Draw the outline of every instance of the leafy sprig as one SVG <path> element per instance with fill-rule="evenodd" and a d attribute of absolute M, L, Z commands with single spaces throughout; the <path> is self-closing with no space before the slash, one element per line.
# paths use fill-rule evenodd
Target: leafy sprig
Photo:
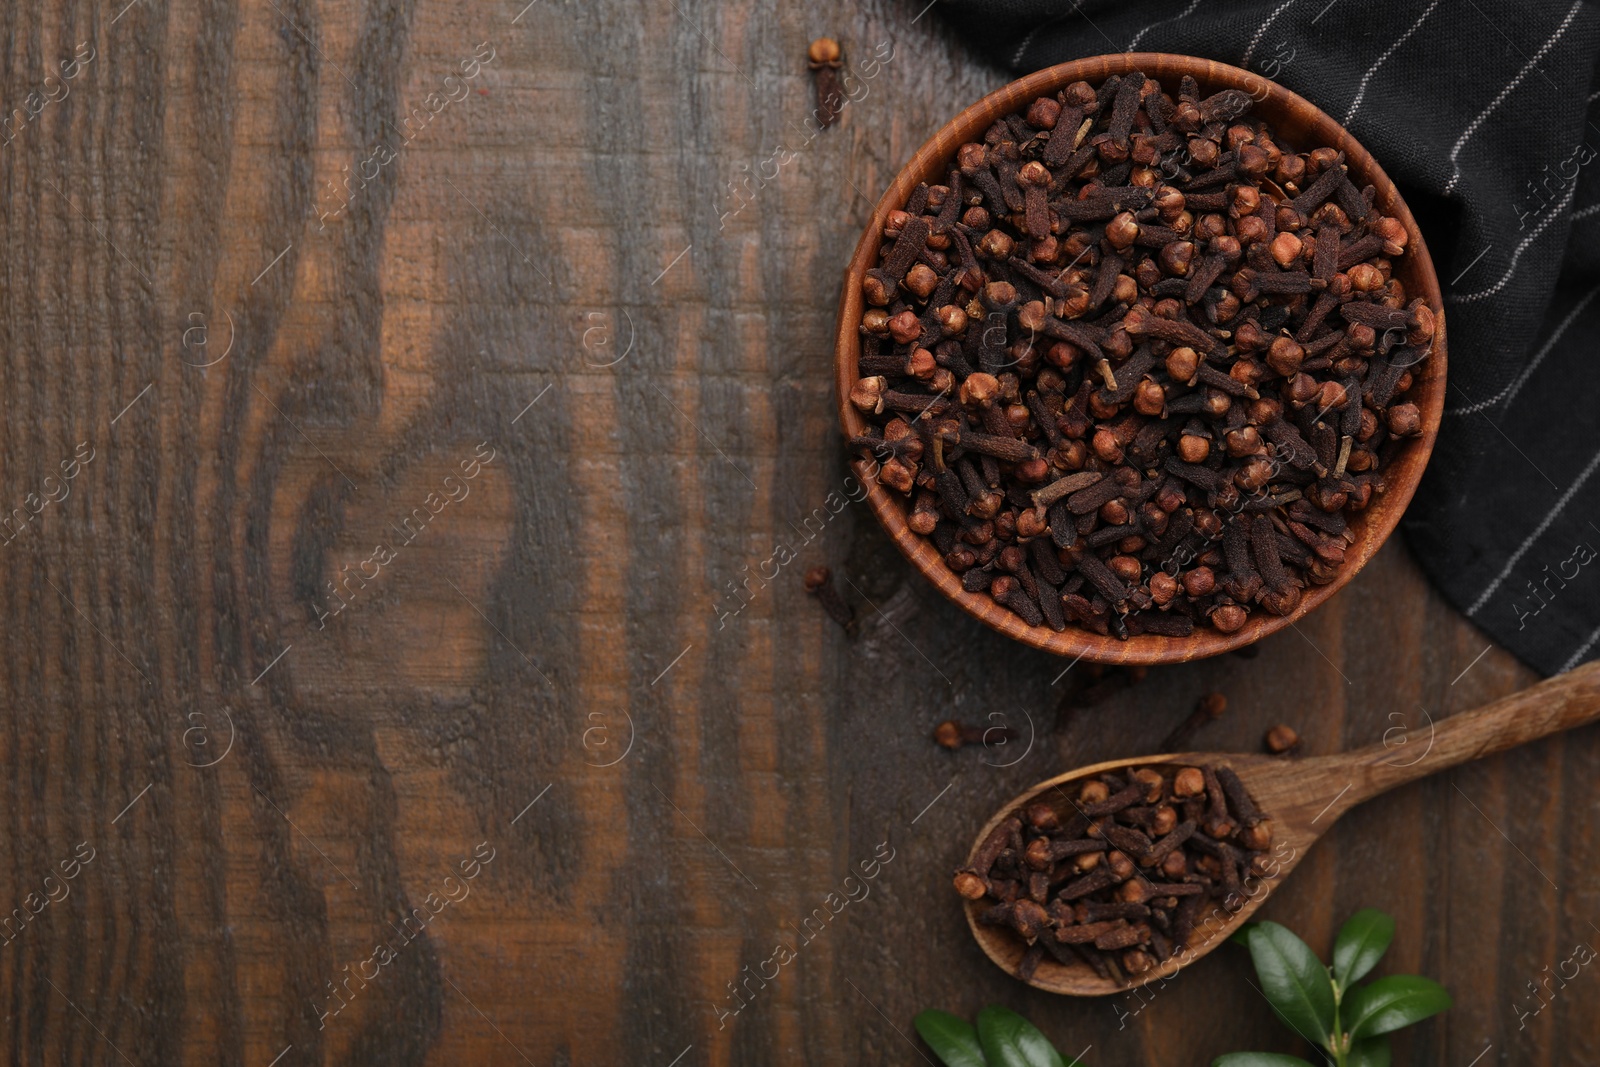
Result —
<path fill-rule="evenodd" d="M 979 1012 L 976 1027 L 955 1015 L 936 1010 L 923 1011 L 913 1020 L 917 1031 L 947 1067 L 1083 1067 L 1077 1059 L 1067 1060 L 1031 1022 L 1015 1012 L 992 1004 Z"/>
<path fill-rule="evenodd" d="M 1397 975 L 1381 978 L 1363 986 L 1354 985 L 1375 967 L 1393 940 L 1395 926 L 1392 917 L 1372 908 L 1356 912 L 1341 928 L 1334 947 L 1332 967 L 1325 966 L 1308 945 L 1282 925 L 1270 922 L 1249 923 L 1233 936 L 1249 949 L 1264 994 L 1280 1019 L 1330 1058 L 1337 1067 L 1390 1067 L 1392 1060 L 1388 1034 L 1450 1008 L 1453 1000 L 1440 984 L 1422 976 Z M 1212 1067 L 1312 1067 L 1306 1060 L 1281 1054 L 1248 1052 L 1227 1054 L 1213 1061 Z"/>
<path fill-rule="evenodd" d="M 1326 966 L 1304 942 L 1280 924 L 1269 922 L 1248 923 L 1232 938 L 1249 948 L 1263 992 L 1278 1017 L 1327 1056 L 1336 1067 L 1392 1067 L 1389 1033 L 1448 1009 L 1453 1000 L 1438 983 L 1420 976 L 1394 975 L 1356 986 L 1378 964 L 1394 938 L 1395 928 L 1393 917 L 1372 908 L 1356 912 L 1341 928 L 1334 947 L 1332 966 Z M 975 1025 L 945 1011 L 926 1010 L 915 1017 L 914 1027 L 946 1067 L 1084 1067 L 1077 1059 L 1066 1059 L 1031 1022 L 1009 1009 L 993 1005 L 980 1010 Z M 1305 1059 L 1279 1053 L 1245 1052 L 1227 1054 L 1213 1061 L 1212 1067 L 1312 1067 Z"/>

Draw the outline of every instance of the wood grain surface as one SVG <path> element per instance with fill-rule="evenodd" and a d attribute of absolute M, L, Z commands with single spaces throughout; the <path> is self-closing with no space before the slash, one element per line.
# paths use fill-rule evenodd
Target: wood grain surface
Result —
<path fill-rule="evenodd" d="M 0 1055 L 27 1064 L 582 1064 L 923 1063 L 911 1016 L 1005 1002 L 1094 1064 L 1201 1064 L 1229 1048 L 1295 1048 L 1227 950 L 1189 970 L 1155 999 L 1067 1000 L 1024 988 L 988 963 L 971 939 L 947 878 L 996 804 L 1068 766 L 1151 750 L 1208 689 L 1227 693 L 1231 708 L 1195 745 L 1253 751 L 1268 724 L 1293 723 L 1310 755 L 1359 746 L 1525 686 L 1532 678 L 1438 600 L 1396 542 L 1319 612 L 1261 643 L 1259 654 L 1165 668 L 1093 709 L 1057 712 L 1085 671 L 982 628 L 915 575 L 849 491 L 829 372 L 841 272 L 876 195 L 934 128 L 1005 78 L 974 60 L 922 5 L 463 3 L 24 2 L 0 8 L 4 108 L 0 487 L 4 502 L 0 917 Z M 1397 1063 L 1583 1064 L 1600 1059 L 1600 979 L 1584 974 L 1518 1027 L 1536 984 L 1596 932 L 1596 731 L 1591 727 L 1403 788 L 1346 816 L 1265 909 L 1325 951 L 1340 919 L 1361 905 L 1395 912 L 1401 932 L 1386 966 L 1439 977 L 1458 1006 L 1397 1042 Z M 822 32 L 840 37 L 858 94 L 836 127 L 814 135 L 804 46 Z M 948 753 L 927 740 L 936 722 L 993 715 L 1022 731 L 1014 746 Z M 829 562 L 860 623 L 847 638 L 801 589 L 800 573 Z"/>

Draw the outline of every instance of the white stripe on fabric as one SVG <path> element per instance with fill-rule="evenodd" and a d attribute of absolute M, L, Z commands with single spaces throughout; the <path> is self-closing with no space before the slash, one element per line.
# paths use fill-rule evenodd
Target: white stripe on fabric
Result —
<path fill-rule="evenodd" d="M 1454 173 L 1444 191 L 1445 195 L 1450 195 L 1461 175 L 1456 160 L 1462 147 L 1490 115 L 1510 94 L 1564 34 L 1582 7 L 1583 0 L 1577 0 L 1555 32 L 1541 47 L 1513 79 L 1491 102 L 1488 106 L 1466 129 L 1453 147 L 1449 157 Z"/>
<path fill-rule="evenodd" d="M 1183 12 L 1171 19 L 1155 22 L 1141 30 L 1130 42 L 1125 51 L 1133 52 L 1139 41 L 1151 30 L 1163 25 L 1181 20 L 1186 17 L 1198 7 L 1202 0 L 1194 0 Z"/>
<path fill-rule="evenodd" d="M 1263 23 L 1253 36 L 1239 64 L 1240 67 L 1247 68 L 1254 51 L 1257 46 L 1278 15 L 1293 4 L 1297 0 L 1284 0 Z"/>
<path fill-rule="evenodd" d="M 1583 297 L 1567 316 L 1558 326 L 1519 377 L 1493 397 L 1484 401 L 1446 410 L 1446 415 L 1472 414 L 1492 407 L 1503 401 L 1509 402 L 1517 393 L 1583 310 L 1600 292 L 1600 285 Z"/>
<path fill-rule="evenodd" d="M 1591 649 L 1600 638 L 1600 628 L 1597 628 L 1561 667 L 1559 672 L 1565 672 L 1573 669 L 1582 661 L 1582 657 Z"/>
<path fill-rule="evenodd" d="M 1514 552 L 1500 572 L 1479 597 L 1467 610 L 1466 614 L 1470 617 L 1480 610 L 1528 550 L 1546 531 L 1600 465 L 1600 452 L 1597 452 L 1578 477 L 1518 549 Z"/>
<path fill-rule="evenodd" d="M 1469 303 L 1485 299 L 1500 291 L 1509 281 L 1515 272 L 1520 257 L 1532 242 L 1557 218 L 1563 214 L 1575 198 L 1578 183 L 1573 182 L 1559 205 L 1542 220 L 1515 248 L 1505 271 L 1497 282 L 1488 288 L 1471 294 L 1461 295 L 1450 294 L 1446 299 L 1459 303 Z"/>
<path fill-rule="evenodd" d="M 1439 0 L 1432 0 L 1419 18 L 1405 33 L 1398 37 L 1365 74 L 1359 84 L 1357 93 L 1344 119 L 1342 124 L 1348 126 L 1362 103 L 1368 83 L 1382 64 L 1388 60 L 1423 23 L 1439 3 Z"/>

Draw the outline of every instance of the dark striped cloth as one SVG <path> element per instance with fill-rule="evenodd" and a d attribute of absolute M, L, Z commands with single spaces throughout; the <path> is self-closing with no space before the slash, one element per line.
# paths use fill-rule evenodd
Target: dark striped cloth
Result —
<path fill-rule="evenodd" d="M 1600 655 L 1600 266 L 1600 164 L 1600 93 L 1594 79 L 1600 44 L 1600 10 L 1574 0 L 1412 0 L 1380 5 L 1364 0 L 1301 0 L 1154 2 L 1135 0 L 946 0 L 938 6 L 985 56 L 1016 74 L 1088 55 L 1130 51 L 1182 52 L 1245 67 L 1302 94 L 1351 130 L 1396 181 L 1423 229 L 1445 292 L 1450 370 L 1445 418 L 1430 469 L 1402 527 L 1417 558 L 1448 599 L 1495 639 L 1547 675 Z"/>

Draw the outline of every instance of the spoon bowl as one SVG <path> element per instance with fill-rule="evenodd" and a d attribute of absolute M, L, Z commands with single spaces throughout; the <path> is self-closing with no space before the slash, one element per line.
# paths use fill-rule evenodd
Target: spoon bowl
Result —
<path fill-rule="evenodd" d="M 1020 815 L 1032 803 L 1050 804 L 1064 818 L 1074 813 L 1075 783 L 1105 773 L 1136 767 L 1167 765 L 1229 767 L 1237 774 L 1255 804 L 1273 823 L 1269 878 L 1245 878 L 1243 907 L 1229 912 L 1219 900 L 1196 927 L 1189 943 L 1156 967 L 1125 981 L 1102 977 L 1086 964 L 1064 964 L 1047 955 L 1027 982 L 1038 988 L 1067 995 L 1095 996 L 1119 993 L 1168 976 L 1219 946 L 1268 899 L 1311 847 L 1351 807 L 1409 781 L 1555 733 L 1600 719 L 1600 662 L 1593 662 L 1476 710 L 1464 713 L 1384 742 L 1339 755 L 1302 759 L 1230 753 L 1178 753 L 1120 759 L 1079 768 L 1040 783 L 1007 803 L 978 833 L 968 858 L 969 868 L 985 840 L 1007 818 Z M 983 924 L 977 918 L 993 901 L 965 901 L 967 921 L 983 952 L 1006 972 L 1016 976 L 1027 946 L 1011 929 Z"/>

